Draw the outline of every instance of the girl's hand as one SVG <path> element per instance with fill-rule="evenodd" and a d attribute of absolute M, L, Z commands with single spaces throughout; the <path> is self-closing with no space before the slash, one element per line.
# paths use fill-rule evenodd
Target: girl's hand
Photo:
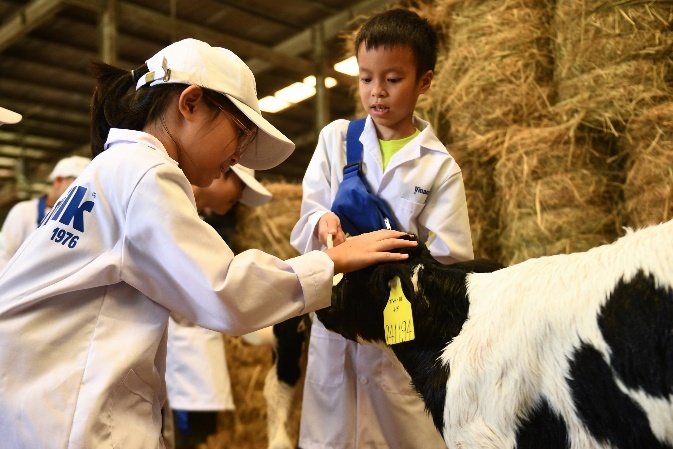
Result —
<path fill-rule="evenodd" d="M 332 234 L 332 242 L 333 246 L 337 246 L 346 241 L 346 236 L 341 227 L 339 217 L 331 211 L 326 213 L 320 218 L 318 226 L 318 238 L 322 245 L 327 247 L 327 236 Z"/>
<path fill-rule="evenodd" d="M 408 254 L 394 253 L 388 251 L 398 248 L 411 247 L 416 246 L 418 242 L 399 238 L 408 234 L 403 232 L 390 230 L 380 230 L 350 238 L 339 245 L 324 251 L 334 261 L 334 274 L 346 273 L 360 269 L 378 263 L 383 262 L 400 261 L 408 258 Z"/>

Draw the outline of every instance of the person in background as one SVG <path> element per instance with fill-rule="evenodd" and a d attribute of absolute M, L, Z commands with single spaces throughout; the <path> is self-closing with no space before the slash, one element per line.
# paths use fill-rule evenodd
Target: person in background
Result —
<path fill-rule="evenodd" d="M 20 202 L 14 205 L 10 210 L 3 224 L 0 236 L 0 270 L 5 266 L 31 232 L 35 230 L 45 216 L 51 209 L 59 198 L 82 172 L 91 159 L 80 156 L 71 156 L 59 160 L 49 175 L 50 187 L 47 193 L 37 198 Z"/>
<path fill-rule="evenodd" d="M 473 258 L 473 253 L 465 192 L 460 168 L 442 143 L 438 140 L 429 124 L 413 114 L 419 96 L 429 90 L 433 76 L 439 40 L 430 23 L 410 10 L 396 8 L 374 15 L 362 25 L 355 39 L 355 52 L 359 66 L 359 97 L 368 115 L 359 139 L 363 146 L 362 167 L 371 190 L 388 203 L 400 228 L 418 236 L 439 262 L 450 263 Z M 446 447 L 419 395 L 412 389 L 409 376 L 379 348 L 357 344 L 327 330 L 316 317 L 311 330 L 298 445 L 303 449 L 348 449 L 361 448 L 422 449 Z M 292 245 L 303 254 L 325 247 L 329 234 L 336 248 L 348 243 L 337 215 L 330 211 L 346 166 L 346 137 L 349 121 L 337 119 L 323 129 L 303 181 L 303 196 L 300 218 L 291 235 Z"/>
<path fill-rule="evenodd" d="M 0 126 L 7 124 L 16 124 L 22 120 L 22 115 L 6 108 L 0 107 Z M 5 257 L 3 257 L 2 244 L 2 229 L 0 229 L 0 271 L 6 263 Z"/>
<path fill-rule="evenodd" d="M 235 409 L 229 373 L 226 362 L 223 334 L 194 325 L 179 317 L 169 318 L 166 371 L 166 381 L 168 400 L 172 413 L 175 444 L 175 449 L 186 449 L 195 448 L 206 443 L 209 436 L 217 432 L 217 413 Z M 254 171 L 243 166 L 235 165 L 206 187 L 192 186 L 197 210 L 206 222 L 225 215 L 235 215 L 232 209 L 239 203 L 252 207 L 264 205 L 271 199 L 272 195 L 264 186 L 255 179 Z"/>
<path fill-rule="evenodd" d="M 165 373 L 169 313 L 202 327 L 233 335 L 241 335 L 330 305 L 333 274 L 356 270 L 372 264 L 409 258 L 391 249 L 416 246 L 403 238 L 404 232 L 380 231 L 361 235 L 337 247 L 283 260 L 258 250 L 249 250 L 235 256 L 227 244 L 197 213 L 191 186 L 206 187 L 236 163 L 259 171 L 282 163 L 294 150 L 294 144 L 261 116 L 253 73 L 234 52 L 194 39 L 184 39 L 165 47 L 132 72 L 100 62 L 90 65 L 96 85 L 91 102 L 91 142 L 93 159 L 0 274 L 0 433 L 3 447 L 15 449 L 88 448 L 115 447 L 137 449 L 165 447 L 161 437 L 162 409 L 166 396 Z"/>

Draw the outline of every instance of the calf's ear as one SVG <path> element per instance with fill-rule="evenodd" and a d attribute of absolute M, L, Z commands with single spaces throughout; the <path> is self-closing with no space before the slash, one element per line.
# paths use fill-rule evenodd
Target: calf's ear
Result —
<path fill-rule="evenodd" d="M 425 244 L 419 240 L 417 236 L 413 234 L 407 234 L 399 238 L 412 241 L 417 241 L 418 245 L 414 247 L 397 248 L 391 251 L 397 253 L 409 254 L 411 259 L 411 257 L 420 256 L 427 248 Z"/>
<path fill-rule="evenodd" d="M 411 287 L 409 283 L 411 276 L 411 265 L 404 262 L 394 262 L 382 264 L 375 269 L 371 277 L 371 288 L 375 291 L 371 292 L 377 297 L 385 297 L 386 301 L 390 292 L 390 282 L 394 277 L 399 277 L 402 287 L 406 294 Z"/>

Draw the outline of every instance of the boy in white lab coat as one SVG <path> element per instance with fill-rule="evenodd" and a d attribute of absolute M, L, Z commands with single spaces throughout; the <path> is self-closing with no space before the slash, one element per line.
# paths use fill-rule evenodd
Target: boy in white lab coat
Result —
<path fill-rule="evenodd" d="M 389 250 L 409 245 L 394 231 L 368 233 L 330 250 L 313 252 L 284 261 L 255 249 L 235 255 L 219 235 L 198 217 L 191 185 L 205 187 L 236 163 L 255 169 L 274 168 L 291 154 L 295 146 L 260 114 L 253 73 L 233 52 L 191 38 L 167 46 L 132 72 L 99 62 L 90 66 L 96 82 L 92 103 L 91 139 L 93 159 L 0 273 L 0 434 L 3 446 L 14 449 L 87 448 L 119 447 L 137 449 L 164 447 L 161 437 L 161 410 L 166 396 L 165 373 L 168 314 L 175 313 L 200 326 L 232 335 L 241 335 L 330 304 L 333 275 L 384 261 L 405 258 Z"/>
<path fill-rule="evenodd" d="M 410 10 L 394 9 L 373 16 L 360 29 L 355 42 L 355 49 L 360 71 L 359 92 L 362 105 L 369 114 L 359 141 L 363 144 L 362 165 L 371 191 L 387 202 L 400 229 L 416 234 L 427 244 L 433 256 L 444 264 L 473 258 L 467 207 L 461 171 L 455 161 L 435 135 L 428 123 L 413 115 L 418 97 L 430 88 L 438 46 L 436 33 L 428 22 Z M 412 389 L 408 375 L 381 350 L 371 346 L 362 346 L 326 330 L 316 317 L 311 333 L 306 380 L 304 387 L 299 446 L 303 449 L 346 449 L 361 448 L 424 449 L 446 447 L 419 397 Z M 322 130 L 317 147 L 304 177 L 301 216 L 291 235 L 293 246 L 303 253 L 325 247 L 328 233 L 332 235 L 335 246 L 346 240 L 338 215 L 330 211 L 343 175 L 342 171 L 346 163 L 346 133 L 349 121 L 337 119 Z"/>

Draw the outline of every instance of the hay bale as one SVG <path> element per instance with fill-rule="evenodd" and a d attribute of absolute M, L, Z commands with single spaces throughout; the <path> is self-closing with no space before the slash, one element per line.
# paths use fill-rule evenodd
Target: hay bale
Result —
<path fill-rule="evenodd" d="M 562 111 L 568 120 L 574 116 L 581 116 L 584 124 L 600 132 L 620 136 L 628 120 L 641 109 L 646 109 L 670 96 L 667 92 L 666 78 L 668 69 L 663 63 L 647 60 L 627 62 L 600 69 L 596 69 L 570 79 L 560 80 L 558 84 L 559 102 L 555 105 L 556 111 Z"/>
<path fill-rule="evenodd" d="M 449 153 L 453 155 L 462 171 L 464 182 L 474 253 L 476 258 L 486 258 L 498 261 L 500 255 L 497 231 L 498 225 L 498 209 L 494 207 L 495 199 L 495 188 L 492 171 L 496 160 L 484 156 L 498 142 L 501 132 L 497 131 L 486 135 L 459 141 L 447 146 Z"/>
<path fill-rule="evenodd" d="M 557 0 L 553 26 L 555 33 L 556 76 L 560 79 L 569 79 L 599 69 L 607 68 L 627 62 L 645 59 L 656 61 L 669 56 L 673 41 L 673 34 L 670 29 L 673 13 L 671 1 L 630 1 L 608 2 L 604 0 Z"/>
<path fill-rule="evenodd" d="M 236 226 L 236 231 L 233 244 L 237 253 L 254 247 L 285 260 L 300 255 L 289 243 L 292 229 L 299 219 L 302 196 L 301 183 L 279 182 L 273 183 L 263 183 L 273 196 L 272 200 L 265 205 L 253 209 L 242 205 L 238 211 Z"/>
<path fill-rule="evenodd" d="M 445 115 L 451 125 L 453 141 L 476 137 L 515 124 L 524 124 L 548 108 L 551 92 L 553 63 L 549 41 L 549 23 L 551 15 L 551 4 L 545 1 L 523 0 L 474 1 L 440 0 L 436 2 L 438 10 L 444 14 L 449 32 L 447 46 L 442 50 L 433 84 L 433 95 L 440 104 L 435 111 Z"/>
<path fill-rule="evenodd" d="M 495 179 L 499 203 L 501 259 L 507 264 L 514 264 L 533 257 L 587 250 L 595 246 L 609 242 L 616 238 L 619 209 L 615 208 L 617 192 L 614 180 L 614 172 L 609 165 L 616 161 L 607 157 L 611 150 L 599 147 L 608 143 L 578 129 L 578 121 L 562 124 L 548 123 L 535 127 L 511 127 L 494 149 L 499 158 L 495 168 Z"/>
<path fill-rule="evenodd" d="M 582 116 L 583 123 L 600 131 L 619 135 L 630 118 L 638 109 L 647 108 L 664 100 L 671 93 L 666 81 L 673 41 L 671 26 L 673 22 L 673 12 L 670 1 L 634 1 L 608 2 L 597 0 L 558 0 L 553 24 L 555 35 L 555 77 L 557 81 L 558 106 L 567 109 L 566 119 L 572 116 Z"/>
<path fill-rule="evenodd" d="M 513 125 L 525 125 L 548 109 L 552 91 L 552 60 L 549 39 L 549 24 L 551 16 L 551 3 L 546 1 L 522 0 L 437 0 L 430 16 L 447 37 L 441 48 L 431 91 L 419 100 L 416 111 L 432 124 L 439 138 L 445 143 L 463 171 L 475 256 L 499 259 L 497 228 L 498 219 L 494 199 L 493 171 L 495 162 L 490 153 L 495 135 Z"/>
<path fill-rule="evenodd" d="M 626 179 L 623 187 L 628 225 L 637 228 L 670 220 L 673 216 L 673 102 L 668 102 L 644 111 L 632 118 L 627 125 L 624 139 L 620 142 L 623 150 L 629 154 L 626 166 Z"/>

